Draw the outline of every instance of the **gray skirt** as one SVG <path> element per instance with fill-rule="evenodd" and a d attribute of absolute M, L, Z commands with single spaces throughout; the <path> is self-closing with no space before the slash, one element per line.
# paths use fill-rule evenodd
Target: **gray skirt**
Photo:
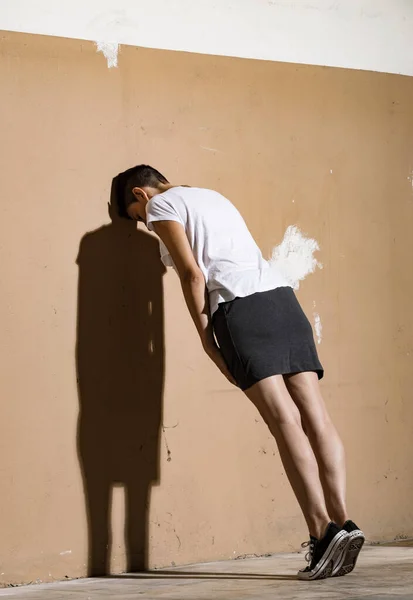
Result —
<path fill-rule="evenodd" d="M 288 287 L 281 287 L 265 292 L 261 292 L 220 304 L 213 316 L 213 326 L 217 341 L 228 367 L 238 386 L 245 391 L 259 381 L 268 377 L 280 374 L 284 375 L 310 371 L 316 372 L 320 380 L 323 376 L 324 372 L 317 353 L 311 325 L 300 305 L 292 288 Z"/>

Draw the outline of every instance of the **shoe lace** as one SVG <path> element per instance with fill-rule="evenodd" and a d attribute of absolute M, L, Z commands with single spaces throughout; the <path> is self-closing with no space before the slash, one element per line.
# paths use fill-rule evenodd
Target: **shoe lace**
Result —
<path fill-rule="evenodd" d="M 301 545 L 302 548 L 307 548 L 309 549 L 305 556 L 305 560 L 310 564 L 312 560 L 314 554 L 315 546 L 315 541 L 311 539 L 304 542 Z"/>

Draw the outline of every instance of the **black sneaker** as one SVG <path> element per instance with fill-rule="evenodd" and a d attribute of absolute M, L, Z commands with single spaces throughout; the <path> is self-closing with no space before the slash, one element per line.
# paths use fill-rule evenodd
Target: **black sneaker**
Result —
<path fill-rule="evenodd" d="M 333 569 L 332 576 L 336 577 L 345 575 L 353 571 L 356 565 L 357 559 L 365 541 L 365 536 L 364 534 L 353 521 L 349 520 L 344 523 L 342 530 L 348 533 L 349 536 L 347 541 L 347 545 L 341 561 L 337 562 Z"/>
<path fill-rule="evenodd" d="M 324 536 L 319 540 L 311 535 L 309 541 L 301 545 L 304 547 L 309 547 L 309 551 L 305 557 L 309 564 L 304 570 L 299 571 L 298 578 L 302 580 L 310 580 L 323 579 L 331 576 L 337 563 L 341 562 L 343 554 L 347 546 L 349 535 L 344 529 L 340 529 L 336 524 L 330 523 L 327 528 Z"/>

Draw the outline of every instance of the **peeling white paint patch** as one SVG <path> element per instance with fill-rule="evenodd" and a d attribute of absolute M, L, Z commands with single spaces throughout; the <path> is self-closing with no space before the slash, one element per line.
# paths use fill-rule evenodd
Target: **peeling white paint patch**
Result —
<path fill-rule="evenodd" d="M 103 53 L 107 61 L 108 68 L 118 67 L 118 62 L 119 44 L 115 42 L 96 42 L 97 51 Z"/>
<path fill-rule="evenodd" d="M 64 551 L 60 552 L 60 554 L 61 556 L 70 554 L 73 552 L 70 550 L 66 550 L 68 551 Z"/>
<path fill-rule="evenodd" d="M 319 250 L 319 246 L 316 240 L 305 236 L 297 226 L 293 225 L 288 227 L 285 233 L 284 238 L 280 245 L 274 248 L 270 260 L 270 265 L 279 269 L 286 278 L 291 286 L 297 290 L 301 281 L 309 274 L 314 272 L 317 268 L 323 269 L 323 265 L 314 257 L 314 253 Z"/>
<path fill-rule="evenodd" d="M 208 147 L 200 146 L 200 148 L 207 151 L 214 152 L 222 153 L 223 152 L 217 149 Z"/>
<path fill-rule="evenodd" d="M 412 187 L 412 192 L 413 190 L 413 171 L 412 169 L 411 175 L 407 178 L 411 183 Z"/>
<path fill-rule="evenodd" d="M 313 313 L 314 319 L 314 325 L 317 341 L 318 344 L 320 344 L 322 340 L 322 327 L 321 318 L 319 314 L 315 312 Z"/>

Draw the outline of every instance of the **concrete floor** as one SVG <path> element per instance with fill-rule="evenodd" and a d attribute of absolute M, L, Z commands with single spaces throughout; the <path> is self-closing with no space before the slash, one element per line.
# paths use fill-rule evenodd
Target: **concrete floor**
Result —
<path fill-rule="evenodd" d="M 298 554 L 285 554 L 262 558 L 194 565 L 169 569 L 145 574 L 122 575 L 99 579 L 86 579 L 52 584 L 0 589 L 0 599 L 4 597 L 27 600 L 103 600 L 110 597 L 119 600 L 154 600 L 159 599 L 180 600 L 266 600 L 331 599 L 359 600 L 363 598 L 378 600 L 413 600 L 413 546 L 407 543 L 395 546 L 366 547 L 360 557 L 356 571 L 346 577 L 309 583 L 297 581 L 295 572 L 303 567 L 303 556 Z"/>

